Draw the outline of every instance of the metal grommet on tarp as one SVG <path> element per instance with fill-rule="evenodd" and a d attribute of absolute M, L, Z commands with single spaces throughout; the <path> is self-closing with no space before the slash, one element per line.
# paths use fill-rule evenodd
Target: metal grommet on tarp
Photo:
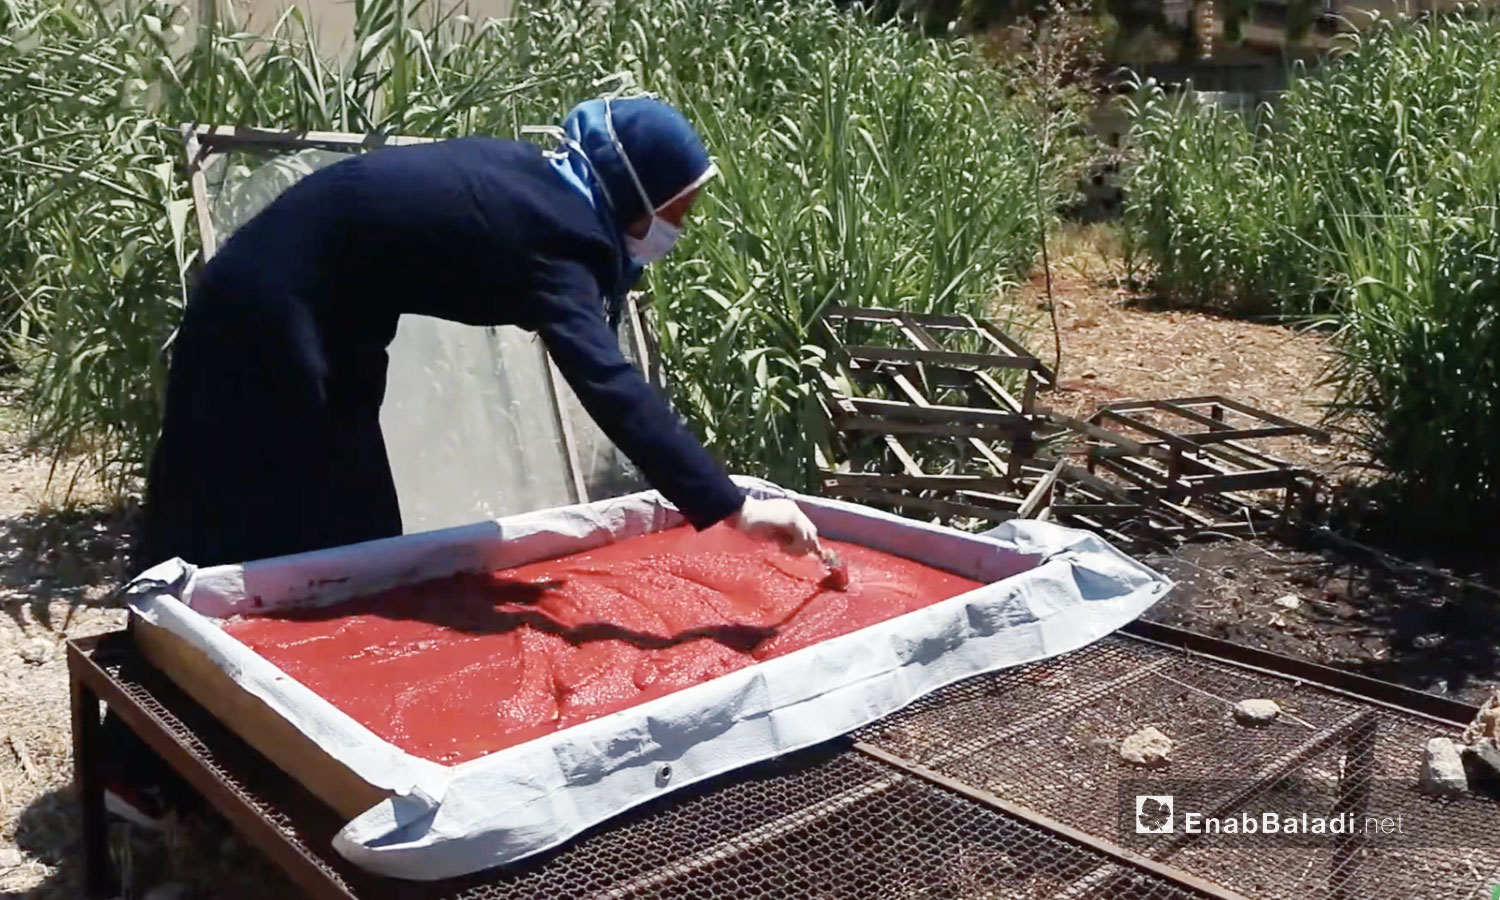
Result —
<path fill-rule="evenodd" d="M 663 764 L 658 769 L 656 775 L 656 783 L 658 787 L 666 787 L 670 781 L 672 776 L 672 768 L 670 764 Z"/>

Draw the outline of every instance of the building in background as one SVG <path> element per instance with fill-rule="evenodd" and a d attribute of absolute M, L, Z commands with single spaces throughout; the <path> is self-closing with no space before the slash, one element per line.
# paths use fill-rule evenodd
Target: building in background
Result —
<path fill-rule="evenodd" d="M 1363 29 L 1378 19 L 1413 18 L 1475 5 L 1500 6 L 1500 0 L 1333 0 L 1163 0 L 1150 8 L 1149 25 L 1138 28 L 1144 39 L 1115 41 L 1116 55 L 1106 65 L 1107 86 L 1114 88 L 1095 109 L 1092 129 L 1109 148 L 1119 148 L 1131 123 L 1119 95 L 1134 78 L 1152 79 L 1170 90 L 1187 90 L 1221 107 L 1249 114 L 1263 102 L 1275 100 L 1298 68 L 1313 69 L 1337 46 L 1340 34 Z M 1122 207 L 1119 156 L 1111 150 L 1093 168 L 1081 190 L 1083 203 L 1075 213 L 1088 220 L 1114 217 Z"/>
<path fill-rule="evenodd" d="M 221 18 L 228 12 L 240 25 L 258 33 L 265 33 L 289 7 L 296 6 L 310 20 L 320 52 L 326 55 L 335 54 L 344 49 L 352 37 L 355 14 L 355 0 L 196 0 L 194 12 L 199 18 L 205 20 L 216 15 Z M 436 11 L 467 15 L 476 21 L 506 16 L 514 6 L 514 0 L 425 0 L 421 14 L 430 16 Z"/>

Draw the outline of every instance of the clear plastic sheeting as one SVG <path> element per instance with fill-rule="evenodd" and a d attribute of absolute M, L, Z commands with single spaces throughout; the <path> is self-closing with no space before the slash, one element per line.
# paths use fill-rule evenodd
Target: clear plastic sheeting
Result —
<path fill-rule="evenodd" d="M 390 351 L 389 374 L 381 421 L 399 497 L 405 530 L 409 533 L 467 523 L 576 501 L 548 380 L 546 354 L 535 335 L 513 328 L 477 328 L 420 316 L 403 316 Z"/>
<path fill-rule="evenodd" d="M 560 375 L 557 380 L 559 405 L 572 431 L 574 456 L 577 460 L 588 499 L 610 498 L 645 489 L 649 486 L 639 471 L 594 423 L 564 379 Z M 622 352 L 638 368 L 644 368 L 635 348 L 634 325 L 627 315 L 619 327 Z"/>
<path fill-rule="evenodd" d="M 543 347 L 534 334 L 510 327 L 479 328 L 422 316 L 403 316 L 389 351 L 389 371 L 381 421 L 407 534 L 630 492 L 645 486 L 638 472 L 597 427 L 560 376 L 553 378 Z M 312 148 L 291 152 L 238 150 L 210 155 L 203 165 L 210 216 L 221 248 L 236 229 L 303 177 L 350 155 L 341 151 Z M 620 328 L 622 349 L 639 366 L 629 317 Z M 576 479 L 569 463 L 570 455 L 579 468 Z"/>

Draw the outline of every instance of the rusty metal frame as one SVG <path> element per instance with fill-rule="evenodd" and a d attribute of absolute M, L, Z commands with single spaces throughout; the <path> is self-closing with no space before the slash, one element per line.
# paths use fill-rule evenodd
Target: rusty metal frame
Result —
<path fill-rule="evenodd" d="M 1260 439 L 1291 436 L 1327 443 L 1327 433 L 1219 395 L 1110 403 L 1083 420 L 1037 406 L 1036 393 L 1055 385 L 1053 372 L 995 323 L 964 316 L 915 314 L 908 311 L 834 306 L 817 323 L 830 352 L 818 374 L 818 402 L 833 438 L 827 453 L 820 447 L 815 461 L 825 495 L 951 520 L 1001 522 L 1015 518 L 1054 519 L 1094 529 L 1123 542 L 1181 540 L 1201 533 L 1252 534 L 1284 525 L 1315 499 L 1317 479 L 1311 471 L 1277 459 L 1250 445 Z M 950 350 L 937 338 L 938 333 L 965 335 L 964 350 Z M 1019 397 L 999 382 L 1005 372 L 1022 373 Z M 1175 430 L 1146 421 L 1151 414 L 1187 424 Z M 936 440 L 936 461 L 917 451 L 918 443 Z M 848 334 L 856 324 L 869 334 Z M 956 391 L 964 403 L 947 400 Z"/>
<path fill-rule="evenodd" d="M 1299 482 L 1312 478 L 1311 473 L 1264 453 L 1244 441 L 1296 436 L 1324 445 L 1332 439 L 1326 431 L 1297 423 L 1218 394 L 1183 398 L 1117 402 L 1104 405 L 1089 419 L 1094 425 L 1113 425 L 1118 432 L 1145 434 L 1156 450 L 1148 456 L 1166 462 L 1165 488 L 1174 495 L 1190 497 L 1261 490 L 1294 490 Z M 1140 413 L 1157 413 L 1199 426 L 1198 430 L 1180 431 L 1145 421 Z M 1090 462 L 1108 465 L 1126 455 L 1110 447 L 1090 448 Z M 1226 421 L 1227 412 L 1251 421 L 1249 425 L 1232 425 Z"/>
<path fill-rule="evenodd" d="M 1312 684 L 1336 694 L 1389 710 L 1422 717 L 1443 725 L 1465 726 L 1478 714 L 1477 706 L 1356 673 L 1162 624 L 1138 619 L 1126 625 L 1121 632 L 1134 639 L 1160 645 L 1198 657 L 1254 672 L 1263 672 Z"/>
<path fill-rule="evenodd" d="M 999 522 L 1021 515 L 1043 513 L 1056 473 L 1041 487 L 1023 483 L 1033 456 L 1037 428 L 1046 421 L 1036 409 L 1036 393 L 1056 383 L 1051 370 L 994 322 L 967 316 L 921 314 L 895 310 L 832 306 L 817 323 L 830 352 L 821 371 L 818 400 L 842 458 L 834 462 L 819 450 L 817 461 L 825 494 L 897 509 Z M 926 472 L 908 442 L 933 438 L 948 442 L 957 455 L 975 461 L 978 472 Z M 894 347 L 856 342 L 845 333 L 854 325 L 865 326 Z M 855 449 L 860 435 L 877 439 L 883 460 L 862 459 Z M 939 336 L 958 334 L 983 351 L 948 349 Z M 1000 383 L 1005 372 L 1019 373 L 1022 380 L 1018 393 Z M 962 404 L 936 398 L 939 393 L 961 393 Z"/>
<path fill-rule="evenodd" d="M 1145 400 L 1112 402 L 1101 407 L 1101 411 L 1122 422 L 1135 423 L 1128 413 L 1150 411 L 1165 412 L 1206 427 L 1208 431 L 1174 434 L 1176 438 L 1196 444 L 1223 443 L 1248 439 L 1288 436 L 1303 436 L 1321 444 L 1327 444 L 1332 438 L 1325 431 L 1298 423 L 1220 395 L 1203 395 L 1165 400 Z M 1258 423 L 1249 427 L 1233 427 L 1226 422 L 1226 412 L 1232 412 Z M 1208 407 L 1208 414 L 1197 412 L 1196 407 Z"/>
<path fill-rule="evenodd" d="M 1334 810 L 1348 812 L 1367 806 L 1376 775 L 1392 744 L 1409 747 L 1414 723 L 1419 730 L 1424 719 L 1448 734 L 1472 718 L 1477 708 L 1387 683 L 1149 623 L 1133 623 L 1114 649 L 1081 652 L 1078 669 L 1068 665 L 1065 658 L 989 683 L 950 688 L 921 707 L 861 732 L 859 749 L 873 748 L 882 759 L 907 766 L 915 775 L 994 792 L 1017 815 L 1070 824 L 1092 836 L 1115 840 L 1111 825 L 1101 825 L 1096 814 L 1080 814 L 1077 800 L 1059 800 L 1079 762 L 1069 750 L 1027 752 L 1020 745 L 1050 747 L 1076 732 L 1053 710 L 1094 708 L 1091 691 L 1102 688 L 1106 696 L 1121 696 L 1121 707 L 1154 719 L 1134 702 L 1152 695 L 1129 688 L 1166 664 L 1177 670 L 1180 685 L 1188 688 L 1201 677 L 1213 686 L 1212 673 L 1258 677 L 1263 690 L 1267 676 L 1297 689 L 1296 696 L 1335 695 L 1342 701 L 1319 706 L 1324 720 L 1294 742 L 1280 743 L 1277 753 L 1257 756 L 1255 764 L 1208 798 L 1207 815 L 1223 815 L 1265 796 L 1278 784 L 1333 754 L 1338 773 Z M 1249 882 L 1223 877 L 1243 857 L 1195 854 L 1191 849 L 1200 836 L 1179 832 L 1138 848 L 1138 853 L 1207 878 L 1214 884 L 1262 895 Z M 1353 896 L 1366 853 L 1362 838 L 1334 842 L 1331 857 L 1320 863 L 1329 878 L 1318 895 L 1340 900 Z M 986 747 L 972 741 L 953 743 L 972 729 L 988 737 L 986 710 L 1004 723 L 993 730 L 1003 743 Z M 1301 866 L 1288 873 L 1262 875 L 1284 879 L 1263 884 L 1267 896 L 1302 896 L 1291 883 Z M 1493 819 L 1481 832 L 1470 822 L 1459 847 L 1487 847 Z M 1100 884 L 1120 874 L 1103 867 L 1079 895 L 1100 896 Z M 1236 757 L 1227 756 L 1191 777 L 1215 777 L 1211 772 L 1235 772 Z M 1125 652 L 1124 643 L 1154 645 L 1154 653 Z M 1416 777 L 1405 755 L 1396 776 Z M 1032 766 L 1045 769 L 1051 777 L 1033 781 Z M 1117 659 L 1115 667 L 1095 668 L 1095 661 Z M 1008 715 L 1012 695 L 1021 714 Z M 1202 721 L 1191 713 L 1177 724 Z M 1183 645 L 1216 650 L 1213 655 Z M 970 794 L 986 801 L 983 790 Z M 1102 774 L 1106 790 L 1111 776 Z M 1049 728 L 1050 719 L 1064 724 Z"/>
<path fill-rule="evenodd" d="M 994 322 L 967 316 L 934 315 L 872 308 L 833 306 L 824 312 L 817 326 L 831 350 L 823 371 L 823 386 L 835 426 L 844 431 L 872 431 L 884 434 L 955 434 L 961 437 L 1025 440 L 1032 433 L 1036 393 L 1056 384 L 1051 370 Z M 891 346 L 856 343 L 846 340 L 842 330 L 855 323 L 878 327 L 892 336 Z M 881 386 L 892 399 L 882 400 L 841 391 L 835 372 L 864 387 Z M 963 391 L 970 400 L 964 405 L 933 403 L 921 386 Z M 946 348 L 935 333 L 962 334 L 985 352 L 959 351 Z M 1021 397 L 1013 396 L 991 372 L 997 370 L 1022 372 Z"/>
<path fill-rule="evenodd" d="M 99 647 L 109 647 L 116 658 L 125 653 L 144 665 L 127 632 L 67 642 L 67 654 L 74 714 L 75 776 L 83 814 L 86 873 L 89 891 L 99 897 L 114 891 L 106 842 L 100 760 L 99 706 L 102 701 L 227 818 L 230 823 L 313 898 L 466 896 L 471 888 L 483 889 L 485 875 L 468 878 L 458 887 L 393 881 L 365 876 L 337 858 L 306 845 L 292 810 L 276 811 L 280 826 L 241 787 L 225 780 L 204 760 L 205 747 L 191 734 L 179 736 L 183 721 L 174 726 L 125 690 L 109 669 L 94 658 Z M 1374 710 L 1382 708 L 1454 726 L 1470 720 L 1478 708 L 1362 676 L 1164 626 L 1141 622 L 1128 626 L 1123 639 L 1151 643 L 1208 663 L 1308 682 L 1370 707 L 1352 712 L 1261 768 L 1273 779 L 1342 738 L 1355 756 L 1372 741 Z M 1244 900 L 1244 896 L 1163 860 L 1179 847 L 1159 846 L 1148 856 L 937 771 L 938 760 L 920 765 L 873 744 L 855 740 L 844 746 L 889 768 L 894 779 L 912 775 L 1108 859 L 1085 880 L 1102 883 L 1122 871 L 1135 871 L 1214 900 Z M 757 852 L 758 830 L 733 843 L 736 856 Z M 1019 720 L 1000 734 L 978 736 L 990 744 L 1030 725 Z M 1084 686 L 1090 697 L 1119 689 L 1119 683 Z M 1358 805 L 1361 787 L 1354 784 L 1339 803 Z M 1138 680 L 1150 675 L 1150 666 L 1126 672 L 1125 680 Z M 822 807 L 787 820 L 787 827 L 795 827 Z M 168 698 L 158 696 L 158 707 L 175 716 Z M 708 862 L 718 861 L 712 846 L 699 853 Z M 286 780 L 280 773 L 256 771 L 257 775 Z M 954 753 L 973 752 L 966 746 L 951 748 Z"/>
<path fill-rule="evenodd" d="M 1131 868 L 1174 882 L 1216 900 L 1251 900 L 1246 896 L 1179 868 L 1159 861 L 1083 831 L 990 792 L 949 777 L 923 765 L 907 760 L 868 742 L 856 742 L 853 748 L 864 754 L 998 810 L 1010 816 L 1039 826 L 1073 843 L 1084 846 L 1113 860 L 1115 865 Z"/>
<path fill-rule="evenodd" d="M 261 851 L 296 884 L 316 900 L 357 900 L 356 896 L 328 877 L 326 867 L 308 849 L 293 841 L 210 770 L 189 747 L 177 740 L 149 711 L 126 694 L 115 679 L 93 659 L 93 650 L 109 640 L 134 642 L 127 632 L 116 632 L 97 639 L 67 641 L 67 657 L 73 715 L 75 758 L 75 785 L 82 811 L 87 890 L 95 897 L 110 896 L 116 887 L 108 851 L 102 775 L 99 769 L 104 751 L 100 709 L 101 702 L 224 816 L 237 831 Z"/>

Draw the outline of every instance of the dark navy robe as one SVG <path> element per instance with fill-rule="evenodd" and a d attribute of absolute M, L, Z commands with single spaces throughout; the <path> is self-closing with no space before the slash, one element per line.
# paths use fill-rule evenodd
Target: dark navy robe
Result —
<path fill-rule="evenodd" d="M 238 562 L 400 534 L 399 508 L 378 419 L 385 388 L 388 348 L 402 313 L 433 316 L 474 325 L 516 325 L 536 332 L 592 418 L 656 488 L 701 529 L 736 511 L 744 496 L 621 352 L 601 299 L 622 289 L 619 235 L 530 143 L 472 138 L 374 151 L 333 165 L 301 180 L 233 235 L 205 268 L 189 302 L 172 353 L 163 430 L 148 473 L 144 552 L 150 564 L 176 555 L 199 565 Z"/>

